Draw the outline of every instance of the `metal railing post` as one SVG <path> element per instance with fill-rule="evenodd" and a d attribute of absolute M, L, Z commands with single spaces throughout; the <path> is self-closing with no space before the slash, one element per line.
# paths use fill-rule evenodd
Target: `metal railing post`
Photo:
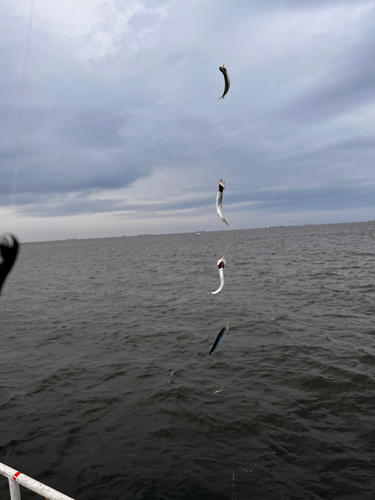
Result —
<path fill-rule="evenodd" d="M 20 489 L 19 485 L 11 478 L 8 478 L 9 484 L 10 496 L 10 500 L 21 500 L 21 496 Z"/>
<path fill-rule="evenodd" d="M 66 495 L 65 495 L 54 489 L 47 486 L 16 470 L 9 467 L 4 464 L 0 463 L 0 474 L 8 478 L 10 491 L 11 500 L 21 500 L 20 485 L 28 489 L 49 500 L 74 500 Z"/>

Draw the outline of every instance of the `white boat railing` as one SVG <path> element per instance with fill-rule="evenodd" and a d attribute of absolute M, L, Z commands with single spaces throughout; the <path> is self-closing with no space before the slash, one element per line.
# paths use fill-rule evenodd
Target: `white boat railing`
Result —
<path fill-rule="evenodd" d="M 16 470 L 9 467 L 4 464 L 0 463 L 0 474 L 8 478 L 9 483 L 10 495 L 10 500 L 21 500 L 20 485 L 34 492 L 48 500 L 75 500 L 63 494 L 54 489 L 47 486 Z"/>

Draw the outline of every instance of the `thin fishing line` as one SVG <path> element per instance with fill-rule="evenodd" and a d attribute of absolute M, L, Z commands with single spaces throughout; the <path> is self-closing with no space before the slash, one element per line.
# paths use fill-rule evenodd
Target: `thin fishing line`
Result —
<path fill-rule="evenodd" d="M 232 475 L 232 481 L 231 496 L 231 500 L 237 500 L 237 497 L 235 489 L 235 485 L 234 472 Z"/>
<path fill-rule="evenodd" d="M 25 99 L 26 90 L 27 72 L 29 60 L 33 15 L 34 15 L 34 8 L 35 0 L 31 0 L 29 18 L 28 25 L 26 46 L 22 80 L 20 104 L 18 116 L 16 143 L 15 163 L 14 163 L 12 180 L 11 201 L 11 205 L 14 205 L 15 201 L 15 195 L 17 190 L 19 165 L 20 147 L 23 122 Z"/>
<path fill-rule="evenodd" d="M 225 227 L 226 234 L 225 237 L 225 253 L 229 252 L 228 251 L 228 235 L 227 230 L 229 229 Z M 225 182 L 227 182 L 227 167 L 225 167 Z M 229 321 L 229 311 L 227 311 L 227 315 L 226 320 L 227 324 Z M 228 147 L 227 148 L 228 150 Z"/>
<path fill-rule="evenodd" d="M 231 495 L 230 500 L 237 500 L 237 496 L 235 488 L 235 466 L 236 460 L 234 454 L 234 452 L 232 452 L 232 480 L 231 491 Z"/>

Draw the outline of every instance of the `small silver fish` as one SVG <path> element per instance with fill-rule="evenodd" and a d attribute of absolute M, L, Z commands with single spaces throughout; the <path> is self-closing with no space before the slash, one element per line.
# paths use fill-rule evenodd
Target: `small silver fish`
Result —
<path fill-rule="evenodd" d="M 219 69 L 222 73 L 224 77 L 225 86 L 223 94 L 218 100 L 223 99 L 224 99 L 230 87 L 230 81 L 229 76 L 226 69 L 223 63 L 223 67 L 219 67 Z"/>
<path fill-rule="evenodd" d="M 216 199 L 216 210 L 219 215 L 221 218 L 222 222 L 229 226 L 229 225 L 223 216 L 222 209 L 223 194 L 225 187 L 225 183 L 226 182 L 221 179 L 218 183 L 218 189 Z"/>
<path fill-rule="evenodd" d="M 229 323 L 227 323 L 225 327 L 222 328 L 215 341 L 209 353 L 210 356 L 219 346 L 225 335 L 228 332 L 229 328 Z"/>
<path fill-rule="evenodd" d="M 224 258 L 224 254 L 222 258 L 221 258 L 217 261 L 217 265 L 219 273 L 220 279 L 220 285 L 218 289 L 215 291 L 210 293 L 213 294 L 211 295 L 219 293 L 222 289 L 224 285 L 224 268 L 226 264 L 226 262 Z"/>

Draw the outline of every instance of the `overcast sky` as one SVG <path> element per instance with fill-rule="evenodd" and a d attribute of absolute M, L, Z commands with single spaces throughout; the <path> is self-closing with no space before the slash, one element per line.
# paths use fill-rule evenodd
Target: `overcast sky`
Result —
<path fill-rule="evenodd" d="M 9 231 L 26 241 L 217 230 L 225 229 L 214 208 L 218 179 L 227 180 L 222 209 L 231 229 L 310 223 L 329 223 L 375 219 L 375 0 L 187 0 L 59 0 L 1 0 L 0 13 L 0 233 Z M 224 62 L 232 83 L 225 100 L 218 100 L 224 89 L 224 79 L 218 68 Z M 32 4 L 31 32 L 28 39 L 28 28 Z"/>

